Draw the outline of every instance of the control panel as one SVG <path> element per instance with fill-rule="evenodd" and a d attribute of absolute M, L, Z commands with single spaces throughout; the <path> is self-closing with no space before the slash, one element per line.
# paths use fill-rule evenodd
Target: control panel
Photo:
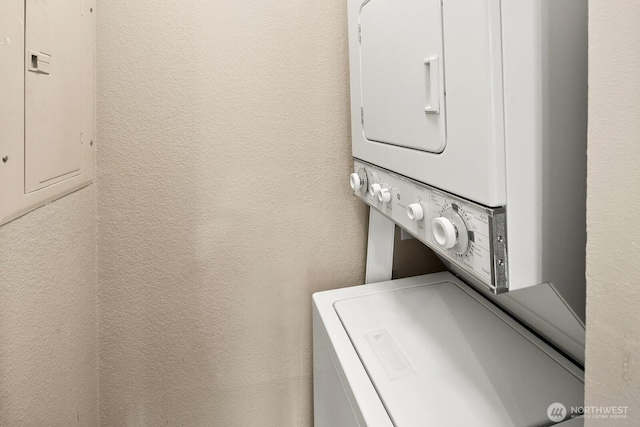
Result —
<path fill-rule="evenodd" d="M 419 182 L 356 159 L 354 163 L 354 171 L 350 177 L 350 184 L 355 194 L 368 204 L 382 213 L 448 261 L 452 269 L 461 269 L 495 293 L 501 293 L 509 290 L 506 271 L 507 263 L 507 243 L 505 207 L 489 208 L 469 201 Z"/>

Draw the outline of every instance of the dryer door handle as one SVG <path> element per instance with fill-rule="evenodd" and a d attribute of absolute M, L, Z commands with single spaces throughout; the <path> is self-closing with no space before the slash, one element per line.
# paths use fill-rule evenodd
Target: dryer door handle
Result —
<path fill-rule="evenodd" d="M 430 58 L 424 60 L 426 75 L 426 89 L 427 105 L 425 108 L 425 113 L 430 114 L 440 114 L 439 103 L 440 98 L 439 69 L 439 59 L 437 56 Z"/>

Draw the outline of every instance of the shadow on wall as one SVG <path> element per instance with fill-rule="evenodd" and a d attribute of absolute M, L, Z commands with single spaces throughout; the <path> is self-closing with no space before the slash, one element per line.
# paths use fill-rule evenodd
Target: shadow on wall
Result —
<path fill-rule="evenodd" d="M 394 247 L 394 254 L 392 275 L 393 279 L 409 277 L 437 272 L 446 271 L 446 267 L 444 265 L 432 250 L 418 240 L 413 238 L 406 240 L 401 240 L 401 229 L 396 225 Z"/>

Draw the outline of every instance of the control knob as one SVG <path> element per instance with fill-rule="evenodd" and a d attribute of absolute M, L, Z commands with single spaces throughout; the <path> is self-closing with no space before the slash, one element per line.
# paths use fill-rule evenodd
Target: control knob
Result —
<path fill-rule="evenodd" d="M 380 184 L 376 183 L 374 183 L 370 185 L 369 190 L 369 194 L 374 197 L 377 197 L 378 195 L 378 194 L 382 188 Z"/>
<path fill-rule="evenodd" d="M 388 188 L 381 188 L 378 193 L 378 197 L 379 201 L 383 203 L 387 203 L 390 202 L 391 198 L 391 194 Z"/>
<path fill-rule="evenodd" d="M 350 174 L 350 185 L 353 191 L 360 191 L 363 195 L 367 190 L 367 182 L 368 180 L 366 171 L 361 167 L 356 174 L 356 172 Z"/>
<path fill-rule="evenodd" d="M 353 191 L 354 190 L 355 191 L 359 189 L 361 185 L 361 182 L 358 174 L 354 172 L 350 176 L 350 185 Z"/>
<path fill-rule="evenodd" d="M 452 222 L 448 219 L 444 217 L 436 217 L 432 222 L 432 231 L 435 242 L 442 248 L 447 250 L 453 248 L 457 240 L 458 236 L 458 232 Z"/>
<path fill-rule="evenodd" d="M 461 216 L 450 207 L 443 211 L 440 217 L 433 219 L 432 224 L 432 233 L 435 243 L 443 249 L 447 250 L 451 249 L 455 253 L 462 255 L 469 249 L 469 238 L 467 226 Z"/>
<path fill-rule="evenodd" d="M 424 217 L 424 212 L 422 207 L 420 203 L 411 203 L 407 208 L 407 213 L 408 217 L 412 220 L 419 221 L 423 219 Z"/>

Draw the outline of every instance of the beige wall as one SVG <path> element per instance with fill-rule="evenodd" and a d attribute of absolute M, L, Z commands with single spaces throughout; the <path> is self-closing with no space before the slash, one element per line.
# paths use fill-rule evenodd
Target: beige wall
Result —
<path fill-rule="evenodd" d="M 90 426 L 98 423 L 96 300 L 96 226 L 95 186 L 90 186 L 0 227 L 0 426 Z"/>
<path fill-rule="evenodd" d="M 616 1 L 590 0 L 590 66 L 587 228 L 588 233 L 587 256 L 587 333 L 586 396 L 587 405 L 614 405 L 629 406 L 629 417 L 625 422 L 609 421 L 608 425 L 637 425 L 640 418 L 640 222 L 637 215 L 640 210 L 640 55 L 640 2 L 633 0 Z M 586 425 L 603 425 L 603 420 L 593 420 Z"/>
<path fill-rule="evenodd" d="M 352 198 L 344 183 L 349 167 L 348 96 L 344 0 L 309 2 L 258 1 L 236 2 L 100 1 L 99 6 L 99 229 L 101 424 L 110 426 L 201 425 L 311 425 L 310 296 L 313 291 L 361 282 L 363 274 L 366 210 Z M 98 418 L 95 316 L 95 189 L 92 185 L 0 228 L 0 425 L 95 425 Z M 635 214 L 640 207 L 637 188 L 640 181 L 640 82 L 640 5 L 634 0 L 612 2 L 590 0 L 590 127 L 589 132 L 587 405 L 630 405 L 628 426 L 640 418 L 640 314 L 639 223 Z"/>
<path fill-rule="evenodd" d="M 348 186 L 350 146 L 346 13 L 345 0 L 305 1 L 259 0 L 227 2 L 215 1 L 98 1 L 98 172 L 101 424 L 107 426 L 298 426 L 311 425 L 311 294 L 319 290 L 359 283 L 363 281 L 367 216 L 365 206 L 353 198 Z"/>

